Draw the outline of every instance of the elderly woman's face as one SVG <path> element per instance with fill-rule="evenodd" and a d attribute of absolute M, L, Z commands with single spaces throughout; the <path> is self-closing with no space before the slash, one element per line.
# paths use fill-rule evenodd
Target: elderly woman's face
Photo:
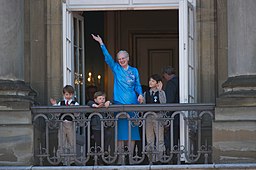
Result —
<path fill-rule="evenodd" d="M 119 55 L 118 53 L 117 60 L 118 58 L 118 63 L 124 68 L 125 68 L 129 65 L 128 64 L 129 59 L 125 53 L 120 53 Z"/>

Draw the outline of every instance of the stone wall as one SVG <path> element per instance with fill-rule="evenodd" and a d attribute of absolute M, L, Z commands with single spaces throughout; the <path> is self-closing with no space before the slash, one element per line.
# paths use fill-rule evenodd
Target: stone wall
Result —
<path fill-rule="evenodd" d="M 33 102 L 33 100 L 35 93 L 28 85 L 21 81 L 6 81 L 1 80 L 0 83 L 0 165 L 33 165 L 34 145 L 34 140 L 32 120 L 31 114 L 30 107 Z"/>
<path fill-rule="evenodd" d="M 41 105 L 46 105 L 50 104 L 48 99 L 52 97 L 57 98 L 61 98 L 62 96 L 63 81 L 62 66 L 62 0 L 24 0 L 24 17 L 25 23 L 24 28 L 25 32 L 24 36 L 25 50 L 25 65 L 24 69 L 25 73 L 25 81 L 30 83 L 33 89 L 36 89 L 37 93 L 36 101 Z"/>
<path fill-rule="evenodd" d="M 256 162 L 256 110 L 256 82 L 255 57 L 256 53 L 253 46 L 256 42 L 254 33 L 256 26 L 255 21 L 253 23 L 256 4 L 256 1 L 250 0 L 245 1 L 241 0 L 218 0 L 217 10 L 219 14 L 224 14 L 226 17 L 218 15 L 218 28 L 220 28 L 218 35 L 219 42 L 223 41 L 224 47 L 218 49 L 220 54 L 219 59 L 224 58 L 224 61 L 228 60 L 226 68 L 221 70 L 228 76 L 222 86 L 223 93 L 219 95 L 216 101 L 215 120 L 213 127 L 213 147 L 214 163 L 238 163 L 245 162 L 249 163 Z M 227 34 L 223 34 L 220 30 L 227 30 Z M 228 51 L 223 50 L 226 46 Z M 223 65 L 218 65 L 222 68 L 223 68 Z"/>

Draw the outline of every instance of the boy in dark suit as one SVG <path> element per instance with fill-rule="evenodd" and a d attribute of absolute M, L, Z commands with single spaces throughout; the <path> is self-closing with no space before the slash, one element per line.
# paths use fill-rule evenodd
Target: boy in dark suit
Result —
<path fill-rule="evenodd" d="M 164 128 L 162 123 L 156 119 L 163 117 L 162 116 L 159 112 L 148 112 L 144 114 L 148 114 L 146 118 L 146 131 L 147 147 L 153 149 L 157 148 L 160 153 L 156 156 L 157 155 L 153 155 L 152 163 L 153 162 L 158 162 L 160 159 L 163 153 L 164 149 Z M 149 83 L 149 87 L 150 89 L 144 92 L 144 99 L 145 97 L 144 103 L 149 104 L 166 103 L 166 98 L 165 93 L 162 89 L 163 83 L 162 85 L 161 76 L 157 74 L 152 74 L 154 75 L 150 76 Z"/>
<path fill-rule="evenodd" d="M 67 151 L 65 150 L 70 150 L 70 153 L 74 153 L 75 139 L 75 128 L 74 124 L 73 119 L 70 115 L 65 115 L 63 118 L 63 114 L 60 114 L 60 119 L 63 120 L 62 123 L 62 128 L 60 127 L 58 131 L 58 150 L 59 150 L 64 153 Z M 63 89 L 63 100 L 57 103 L 56 100 L 51 98 L 50 101 L 53 106 L 64 106 L 79 105 L 79 103 L 73 100 L 74 90 L 74 88 L 70 85 L 66 85 Z"/>

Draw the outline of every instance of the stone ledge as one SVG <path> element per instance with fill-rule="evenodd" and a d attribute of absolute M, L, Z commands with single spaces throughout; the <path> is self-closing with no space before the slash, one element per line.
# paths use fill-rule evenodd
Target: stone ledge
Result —
<path fill-rule="evenodd" d="M 226 94 L 225 96 L 223 95 L 219 98 L 216 99 L 216 107 L 241 107 L 246 106 L 244 107 L 249 107 L 251 106 L 256 107 L 256 94 L 254 97 L 244 96 L 243 97 L 235 96 L 232 94 Z M 244 93 L 243 95 L 245 95 Z"/>
<path fill-rule="evenodd" d="M 20 125 L 21 124 L 31 124 L 32 122 L 32 115 L 30 110 L 4 110 L 0 110 L 0 125 L 9 125 L 16 124 Z M 1 106 L 0 108 L 1 109 Z"/>
<path fill-rule="evenodd" d="M 31 92 L 35 92 L 30 86 L 30 85 L 25 83 L 24 81 L 18 80 L 14 81 L 10 80 L 0 80 L 0 90 L 19 90 Z"/>
<path fill-rule="evenodd" d="M 15 110 L 19 109 L 24 110 L 29 110 L 32 104 L 33 105 L 39 104 L 33 99 L 35 99 L 36 93 L 29 85 L 22 81 L 1 80 L 0 80 L 0 109 L 3 110 Z"/>
<path fill-rule="evenodd" d="M 243 87 L 256 87 L 256 75 L 242 75 L 240 76 L 230 77 L 223 83 L 222 87 L 224 88 L 228 88 Z"/>
<path fill-rule="evenodd" d="M 246 163 L 242 163 L 238 164 L 211 164 L 197 165 L 193 164 L 185 165 L 148 165 L 118 166 L 0 166 L 0 170 L 171 170 L 169 169 L 178 170 L 176 169 L 183 170 L 191 169 L 196 170 L 211 170 L 209 169 L 226 170 L 228 169 L 233 170 L 255 170 L 256 168 L 256 164 L 254 163 L 249 164 L 251 163 L 245 164 Z"/>
<path fill-rule="evenodd" d="M 16 101 L 20 102 L 24 101 L 26 102 L 35 103 L 34 99 L 29 96 L 12 95 L 11 95 L 0 95 L 0 100 L 1 104 L 3 102 L 18 102 Z"/>
<path fill-rule="evenodd" d="M 34 103 L 33 101 L 28 99 L 29 100 L 21 99 L 17 100 L 13 98 L 7 99 L 6 100 L 2 98 L 0 98 L 0 110 L 4 111 L 9 110 L 9 111 L 14 110 L 25 111 L 30 110 L 30 108 Z"/>
<path fill-rule="evenodd" d="M 23 81 L 17 80 L 18 81 L 6 80 L 0 80 L 0 101 L 19 101 L 23 100 L 31 102 L 33 102 L 34 99 L 37 93 L 36 92 L 36 91 L 31 88 L 29 84 L 27 84 Z"/>
<path fill-rule="evenodd" d="M 245 106 L 256 106 L 256 75 L 241 75 L 243 76 L 229 77 L 226 82 L 223 83 L 222 88 L 223 86 L 225 92 L 219 96 L 216 101 L 216 105 L 222 107 L 227 107 L 232 106 L 230 107 Z"/>
<path fill-rule="evenodd" d="M 256 90 L 240 90 L 238 91 L 228 91 L 220 95 L 221 98 L 255 98 L 256 96 Z"/>
<path fill-rule="evenodd" d="M 255 110 L 256 112 L 256 107 L 216 107 L 215 110 L 215 120 L 218 121 L 256 121 L 256 117 Z"/>

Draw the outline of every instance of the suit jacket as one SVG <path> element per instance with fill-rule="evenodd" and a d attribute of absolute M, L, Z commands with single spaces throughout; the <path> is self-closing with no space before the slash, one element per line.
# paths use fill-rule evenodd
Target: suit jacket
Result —
<path fill-rule="evenodd" d="M 179 103 L 179 81 L 177 76 L 175 76 L 167 82 L 165 89 L 166 99 L 166 103 Z"/>

